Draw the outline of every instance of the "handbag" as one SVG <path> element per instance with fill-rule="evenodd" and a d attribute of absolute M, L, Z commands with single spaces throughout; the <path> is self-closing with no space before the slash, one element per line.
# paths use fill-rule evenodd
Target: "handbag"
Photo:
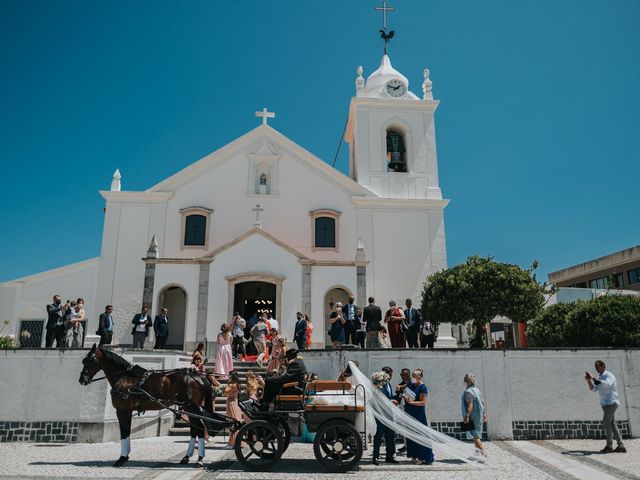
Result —
<path fill-rule="evenodd" d="M 471 431 L 476 430 L 475 425 L 472 419 L 469 419 L 469 421 L 465 423 L 464 421 L 460 422 L 459 427 L 460 425 L 460 431 L 463 432 L 467 432 Z"/>

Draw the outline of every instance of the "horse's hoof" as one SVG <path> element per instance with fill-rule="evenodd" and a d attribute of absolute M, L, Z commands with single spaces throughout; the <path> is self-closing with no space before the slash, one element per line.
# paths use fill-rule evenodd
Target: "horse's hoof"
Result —
<path fill-rule="evenodd" d="M 128 456 L 121 456 L 114 464 L 113 466 L 116 467 L 120 467 L 126 462 L 130 459 L 129 458 Z"/>

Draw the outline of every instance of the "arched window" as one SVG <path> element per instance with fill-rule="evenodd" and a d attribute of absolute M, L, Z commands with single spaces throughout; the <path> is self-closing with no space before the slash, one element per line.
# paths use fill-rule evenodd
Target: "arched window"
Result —
<path fill-rule="evenodd" d="M 214 210 L 204 207 L 194 206 L 181 209 L 180 212 L 182 218 L 181 239 L 181 248 L 206 248 L 209 243 L 209 227 L 211 215 Z"/>
<path fill-rule="evenodd" d="M 315 248 L 336 248 L 336 222 L 335 218 L 329 217 L 319 217 L 315 219 Z"/>
<path fill-rule="evenodd" d="M 406 147 L 405 138 L 402 132 L 397 129 L 388 129 L 386 133 L 387 168 L 388 171 L 395 172 L 407 172 Z"/>
<path fill-rule="evenodd" d="M 186 217 L 185 225 L 184 242 L 184 246 L 204 246 L 206 243 L 206 229 L 207 219 L 204 215 L 194 214 Z"/>

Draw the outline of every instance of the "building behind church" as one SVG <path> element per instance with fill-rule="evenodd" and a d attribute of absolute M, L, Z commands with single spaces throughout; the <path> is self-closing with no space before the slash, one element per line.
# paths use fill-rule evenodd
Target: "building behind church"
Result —
<path fill-rule="evenodd" d="M 283 335 L 291 341 L 297 311 L 308 312 L 316 329 L 312 339 L 317 347 L 327 344 L 328 317 L 333 304 L 353 294 L 361 306 L 372 295 L 383 308 L 390 298 L 402 303 L 409 296 L 419 305 L 422 283 L 429 274 L 447 267 L 443 213 L 448 201 L 442 198 L 438 177 L 434 117 L 439 101 L 433 99 L 428 70 L 424 70 L 421 99 L 409 90 L 409 80 L 393 68 L 386 53 L 378 69 L 365 79 L 358 68 L 355 97 L 351 99 L 345 139 L 349 146 L 349 176 L 342 174 L 267 124 L 266 110 L 261 125 L 145 191 L 125 191 L 119 170 L 114 175 L 110 190 L 100 191 L 105 203 L 104 227 L 99 257 L 0 284 L 0 319 L 9 319 L 11 331 L 26 344 L 40 346 L 46 306 L 55 292 L 66 298 L 84 297 L 88 316 L 87 333 L 93 333 L 105 304 L 113 305 L 116 324 L 114 344 L 131 344 L 130 319 L 146 303 L 154 316 L 163 305 L 169 309 L 170 331 L 168 346 L 191 350 L 198 341 L 214 342 L 221 325 L 237 310 L 246 318 L 262 310 L 278 318 Z"/>

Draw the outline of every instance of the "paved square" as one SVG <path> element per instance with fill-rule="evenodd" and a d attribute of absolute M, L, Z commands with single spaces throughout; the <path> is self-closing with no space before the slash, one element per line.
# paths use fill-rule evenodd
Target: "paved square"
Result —
<path fill-rule="evenodd" d="M 16 479 L 29 478 L 86 478 L 92 480 L 111 479 L 164 480 L 200 479 L 205 480 L 291 480 L 303 478 L 307 480 L 328 480 L 340 477 L 356 480 L 404 480 L 408 478 L 494 480 L 603 480 L 640 479 L 640 439 L 626 440 L 628 453 L 601 455 L 602 441 L 584 440 L 521 442 L 487 442 L 486 447 L 489 458 L 489 466 L 483 469 L 461 463 L 454 459 L 437 455 L 433 466 L 416 466 L 409 463 L 405 457 L 398 457 L 400 464 L 375 466 L 371 464 L 371 448 L 364 453 L 359 470 L 343 474 L 327 473 L 314 458 L 312 445 L 293 442 L 273 472 L 258 473 L 241 470 L 233 452 L 222 448 L 225 439 L 217 437 L 207 445 L 206 469 L 195 468 L 192 463 L 185 466 L 176 463 L 185 454 L 188 437 L 163 437 L 156 438 L 133 440 L 131 461 L 120 469 L 112 468 L 112 463 L 119 455 L 119 442 L 97 444 L 52 444 L 6 443 L 0 444 L 0 477 Z"/>

